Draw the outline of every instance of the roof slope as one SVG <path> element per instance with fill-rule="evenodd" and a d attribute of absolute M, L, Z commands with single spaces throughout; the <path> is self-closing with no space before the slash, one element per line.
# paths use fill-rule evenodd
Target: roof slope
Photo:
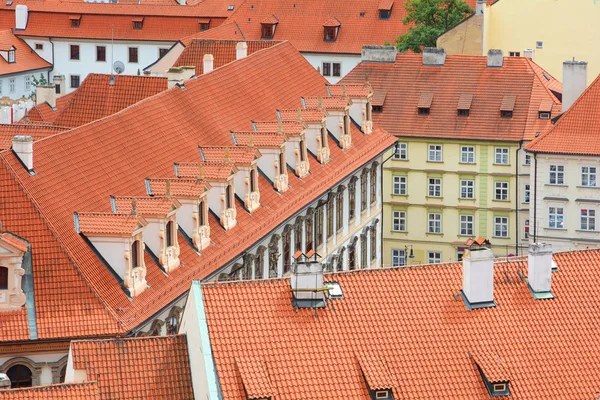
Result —
<path fill-rule="evenodd" d="M 45 277 L 36 282 L 36 308 L 38 312 L 38 324 L 49 328 L 40 332 L 40 338 L 62 337 L 76 333 L 94 334 L 99 331 L 114 332 L 115 326 L 124 331 L 137 327 L 187 290 L 192 279 L 203 279 L 247 248 L 359 167 L 370 161 L 394 143 L 395 139 L 375 125 L 373 134 L 366 136 L 352 123 L 353 146 L 343 152 L 330 138 L 331 161 L 324 166 L 312 158 L 310 175 L 301 180 L 289 174 L 290 189 L 279 195 L 262 175 L 258 179 L 262 207 L 250 214 L 238 208 L 238 224 L 233 230 L 211 229 L 211 240 L 214 244 L 199 254 L 180 236 L 181 250 L 180 259 L 184 265 L 165 276 L 156 264 L 148 262 L 147 289 L 131 302 L 116 280 L 74 228 L 74 212 L 111 212 L 110 195 L 147 196 L 145 178 L 174 177 L 174 162 L 201 162 L 199 146 L 233 146 L 231 131 L 249 131 L 253 120 L 276 120 L 276 109 L 298 109 L 302 96 L 326 95 L 326 80 L 288 43 L 281 43 L 186 82 L 185 88 L 174 87 L 142 101 L 114 115 L 34 143 L 36 175 L 30 176 L 12 152 L 0 153 L 5 168 L 0 168 L 0 184 L 7 186 L 0 194 L 0 200 L 5 207 L 0 208 L 0 218 L 4 228 L 32 242 L 34 274 Z M 84 294 L 73 293 L 59 281 L 47 279 L 45 274 L 64 276 L 65 282 L 80 285 Z M 56 253 L 58 258 L 49 262 L 37 254 L 46 251 Z M 104 307 L 113 319 L 110 324 L 98 308 Z M 45 225 L 52 229 L 42 239 Z M 218 222 L 211 216 L 210 224 L 218 227 Z M 24 217 L 24 210 L 30 210 L 33 215 Z M 0 312 L 0 326 L 6 317 Z M 55 319 L 52 313 L 61 315 L 62 319 Z M 77 273 L 77 280 L 69 274 Z"/>
<path fill-rule="evenodd" d="M 186 47 L 192 39 L 208 39 L 231 40 L 245 40 L 243 33 L 237 23 L 233 21 L 226 21 L 217 27 L 211 28 L 180 39 L 180 40 Z"/>
<path fill-rule="evenodd" d="M 384 93 L 382 113 L 373 113 L 374 120 L 396 136 L 437 137 L 463 139 L 520 141 L 534 138 L 535 134 L 551 124 L 550 120 L 540 120 L 538 115 L 540 103 L 551 100 L 553 115 L 560 113 L 560 102 L 553 94 L 532 68 L 533 63 L 524 57 L 505 57 L 502 68 L 487 68 L 487 56 L 447 55 L 444 66 L 422 66 L 422 54 L 397 54 L 396 63 L 362 62 L 341 80 L 340 84 L 351 84 L 364 83 L 366 76 L 374 90 L 376 99 L 379 93 Z M 516 96 L 512 118 L 502 118 L 499 112 L 505 96 Z M 432 93 L 431 111 L 429 116 L 418 115 L 417 108 L 421 95 Z M 457 110 L 461 95 L 473 95 L 468 117 L 458 115 Z M 558 89 L 553 80 L 552 87 Z"/>
<path fill-rule="evenodd" d="M 562 116 L 554 126 L 526 146 L 526 150 L 533 152 L 586 155 L 600 155 L 600 77 L 597 77 L 577 100 Z"/>
<path fill-rule="evenodd" d="M 9 51 L 14 45 L 15 51 L 15 63 L 10 63 L 2 57 L 0 57 L 0 76 L 18 73 L 52 67 L 52 65 L 43 59 L 22 40 L 13 35 L 10 30 L 1 30 L 0 33 L 0 51 Z M 0 29 L 4 28 L 0 26 Z"/>
<path fill-rule="evenodd" d="M 99 400 L 97 382 L 87 382 L 85 383 L 77 383 L 59 384 L 35 387 L 5 390 L 0 390 L 0 400 Z"/>
<path fill-rule="evenodd" d="M 74 370 L 85 370 L 87 379 L 97 381 L 101 400 L 132 400 L 141 398 L 151 400 L 167 399 L 190 400 L 194 399 L 192 386 L 187 342 L 185 335 L 101 340 L 73 341 L 71 345 Z"/>
<path fill-rule="evenodd" d="M 54 126 L 40 125 L 20 125 L 0 124 L 0 150 L 10 149 L 12 145 L 12 139 L 16 136 L 20 135 L 25 136 L 31 136 L 35 141 L 67 130 L 68 129 Z"/>
<path fill-rule="evenodd" d="M 74 95 L 75 91 L 57 98 L 56 101 L 56 105 L 54 109 L 46 102 L 37 105 L 31 108 L 21 120 L 18 124 L 24 124 L 29 123 L 49 125 L 54 125 L 56 119 L 60 114 L 60 113 L 70 101 Z"/>
<path fill-rule="evenodd" d="M 526 282 L 521 279 L 517 272 L 527 275 L 526 261 L 522 258 L 510 262 L 500 261 L 495 264 L 494 297 L 497 307 L 468 311 L 458 292 L 462 287 L 462 268 L 460 264 L 443 264 L 406 268 L 368 270 L 324 275 L 326 280 L 340 283 L 345 298 L 332 301 L 326 309 L 293 309 L 291 302 L 290 282 L 286 279 L 202 285 L 202 289 L 212 351 L 224 400 L 246 399 L 236 363 L 240 357 L 263 363 L 270 379 L 270 388 L 277 399 L 321 399 L 325 395 L 336 398 L 370 399 L 365 383 L 363 359 L 378 360 L 379 368 L 370 367 L 368 379 L 393 384 L 394 399 L 490 399 L 473 358 L 483 363 L 488 359 L 501 360 L 502 368 L 489 371 L 493 377 L 509 377 L 512 399 L 558 398 L 567 400 L 594 399 L 598 396 L 600 353 L 600 298 L 592 295 L 600 283 L 600 250 L 582 250 L 555 254 L 554 259 L 560 269 L 552 277 L 553 300 L 534 300 Z"/>

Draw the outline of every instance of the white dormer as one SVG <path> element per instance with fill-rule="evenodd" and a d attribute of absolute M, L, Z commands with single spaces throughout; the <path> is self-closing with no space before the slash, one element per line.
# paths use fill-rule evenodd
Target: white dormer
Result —
<path fill-rule="evenodd" d="M 21 282 L 25 271 L 22 266 L 23 256 L 28 250 L 29 244 L 21 239 L 9 233 L 4 233 L 0 235 L 0 312 L 19 309 L 25 305 L 26 301 L 26 296 L 23 292 Z"/>
<path fill-rule="evenodd" d="M 285 121 L 279 120 L 276 122 L 255 122 L 254 125 L 257 132 L 273 132 L 275 129 L 278 133 L 286 136 L 286 159 L 298 177 L 302 178 L 308 175 L 310 171 L 310 167 L 307 150 L 305 126 L 301 121 Z"/>
<path fill-rule="evenodd" d="M 157 179 L 146 179 L 146 187 L 149 196 L 172 196 L 180 202 L 181 206 L 177 212 L 177 223 L 192 242 L 197 249 L 201 251 L 210 245 L 210 228 L 208 220 L 208 192 L 210 188 L 209 184 L 199 179 L 172 179 L 161 178 Z"/>
<path fill-rule="evenodd" d="M 372 133 L 373 126 L 372 117 L 372 103 L 373 91 L 370 85 L 367 83 L 363 85 L 342 85 L 328 86 L 329 93 L 333 96 L 346 96 L 351 99 L 350 112 L 350 116 L 355 122 L 361 126 L 361 130 L 364 134 L 368 134 Z"/>
<path fill-rule="evenodd" d="M 168 273 L 178 267 L 180 264 L 179 256 L 180 252 L 180 246 L 178 240 L 177 210 L 181 207 L 181 203 L 175 199 L 167 197 L 142 197 L 135 199 L 132 197 L 115 197 L 111 196 L 111 205 L 115 213 L 125 213 L 136 212 L 146 220 L 147 224 L 144 228 L 144 240 L 149 249 L 156 258 L 160 266 Z"/>
<path fill-rule="evenodd" d="M 350 118 L 350 110 L 351 102 L 347 97 L 341 96 L 330 96 L 328 97 L 308 97 L 302 99 L 305 109 L 314 109 L 326 111 L 326 125 L 327 129 L 335 138 L 342 149 L 348 149 L 352 144 Z"/>
<path fill-rule="evenodd" d="M 318 161 L 322 164 L 328 163 L 330 157 L 330 153 L 327 128 L 326 123 L 326 118 L 327 114 L 323 111 L 319 110 L 305 110 L 299 109 L 297 110 L 282 110 L 278 111 L 280 117 L 282 121 L 293 121 L 302 122 L 305 128 L 306 146 L 307 150 L 314 154 Z"/>
<path fill-rule="evenodd" d="M 99 213 L 75 213 L 75 230 L 86 237 L 108 265 L 115 277 L 121 281 L 124 287 L 132 297 L 137 296 L 147 288 L 146 277 L 146 268 L 144 258 L 144 242 L 143 231 L 148 222 L 134 212 L 127 214 Z"/>

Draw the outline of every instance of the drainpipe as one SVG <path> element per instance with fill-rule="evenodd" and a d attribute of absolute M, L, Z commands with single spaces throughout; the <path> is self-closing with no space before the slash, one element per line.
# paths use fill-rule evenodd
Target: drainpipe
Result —
<path fill-rule="evenodd" d="M 515 167 L 516 175 L 516 202 L 515 206 L 516 216 L 516 230 L 515 228 L 516 236 L 515 234 L 516 240 L 515 242 L 516 254 L 518 257 L 520 248 L 519 243 L 519 231 L 520 227 L 519 218 L 519 166 L 520 162 L 519 157 L 519 153 L 522 148 L 522 142 L 519 142 L 519 146 L 516 151 L 516 169 Z"/>
<path fill-rule="evenodd" d="M 381 267 L 385 266 L 384 265 L 383 261 L 384 259 L 384 251 L 383 253 L 384 245 L 384 220 L 385 222 L 384 215 L 385 206 L 384 197 L 385 199 L 384 192 L 384 181 L 383 177 L 384 171 L 384 164 L 392 158 L 396 154 L 399 149 L 399 142 L 397 138 L 393 148 L 393 153 L 388 157 L 381 162 L 380 178 L 381 194 L 382 209 L 381 214 L 381 219 L 382 219 L 381 223 L 380 240 L 381 246 L 380 250 L 381 254 Z M 405 255 L 406 265 L 409 265 L 407 256 Z"/>
<path fill-rule="evenodd" d="M 534 199 L 533 197 L 534 205 L 534 209 L 533 230 L 533 242 L 537 244 L 537 164 L 537 154 L 533 152 L 534 158 Z M 531 221 L 530 224 L 531 226 Z"/>

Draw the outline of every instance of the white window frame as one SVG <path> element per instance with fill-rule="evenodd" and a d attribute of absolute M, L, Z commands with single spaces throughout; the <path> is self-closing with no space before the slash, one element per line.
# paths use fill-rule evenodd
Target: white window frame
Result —
<path fill-rule="evenodd" d="M 428 159 L 427 157 L 428 162 L 442 162 L 443 160 L 443 145 L 439 144 L 431 144 L 429 145 L 428 146 Z"/>
<path fill-rule="evenodd" d="M 31 76 L 25 76 L 24 79 L 24 85 L 25 91 L 30 91 L 31 89 Z"/>
<path fill-rule="evenodd" d="M 524 196 L 523 203 L 528 204 L 530 203 L 531 192 L 530 187 L 531 189 L 531 185 L 529 184 L 524 184 Z"/>
<path fill-rule="evenodd" d="M 389 398 L 389 391 L 387 390 L 379 390 L 375 392 L 375 398 L 379 400 L 382 399 L 384 400 Z"/>
<path fill-rule="evenodd" d="M 501 238 L 509 238 L 509 217 L 503 216 L 497 216 L 495 217 L 494 218 L 494 237 Z"/>
<path fill-rule="evenodd" d="M 459 184 L 460 196 L 461 199 L 474 199 L 475 197 L 475 181 L 472 179 L 461 179 Z M 471 196 L 469 196 L 469 187 L 471 190 Z"/>
<path fill-rule="evenodd" d="M 494 184 L 494 200 L 497 201 L 509 201 L 510 199 L 509 182 L 505 181 L 495 181 Z"/>
<path fill-rule="evenodd" d="M 393 267 L 402 266 L 406 265 L 406 254 L 405 250 L 397 249 L 392 249 L 392 265 Z"/>
<path fill-rule="evenodd" d="M 440 213 L 428 213 L 428 228 L 427 232 L 430 234 L 442 234 L 442 214 Z"/>
<path fill-rule="evenodd" d="M 461 214 L 459 217 L 460 220 L 459 233 L 460 236 L 473 236 L 474 234 L 474 215 L 470 214 Z"/>
<path fill-rule="evenodd" d="M 548 181 L 550 185 L 564 185 L 564 177 L 565 169 L 564 165 L 561 165 L 553 164 L 549 166 L 549 179 Z"/>
<path fill-rule="evenodd" d="M 494 163 L 497 165 L 509 165 L 510 163 L 510 150 L 509 148 L 501 147 L 496 147 L 495 150 L 495 156 Z"/>
<path fill-rule="evenodd" d="M 581 166 L 580 170 L 581 172 L 581 178 L 580 182 L 581 186 L 586 187 L 596 187 L 597 185 L 597 167 L 593 166 Z M 584 177 L 587 181 L 587 184 L 585 183 L 584 182 Z M 594 182 L 591 185 L 590 182 Z"/>
<path fill-rule="evenodd" d="M 428 197 L 432 197 L 441 198 L 442 196 L 442 178 L 428 178 Z M 438 193 L 437 195 L 435 194 Z"/>
<path fill-rule="evenodd" d="M 529 231 L 530 225 L 530 221 L 529 219 L 525 219 L 523 229 L 524 229 L 523 234 L 524 239 L 528 239 L 530 235 Z"/>
<path fill-rule="evenodd" d="M 407 195 L 407 176 L 393 176 L 393 194 L 396 195 Z"/>
<path fill-rule="evenodd" d="M 531 154 L 527 152 L 524 152 L 524 161 L 523 165 L 530 166 L 531 164 Z"/>
<path fill-rule="evenodd" d="M 461 155 L 460 162 L 464 164 L 475 164 L 475 146 L 461 146 Z"/>
<path fill-rule="evenodd" d="M 392 218 L 392 231 L 395 232 L 406 232 L 406 211 L 393 211 Z"/>
<path fill-rule="evenodd" d="M 322 61 L 321 66 L 321 70 L 322 76 L 331 77 L 332 75 L 332 65 L 333 63 L 329 61 Z M 324 71 L 325 71 L 324 65 L 327 64 L 329 65 L 329 74 L 326 75 Z"/>
<path fill-rule="evenodd" d="M 428 264 L 441 263 L 442 261 L 442 253 L 438 251 L 428 251 L 427 254 Z"/>
<path fill-rule="evenodd" d="M 596 209 L 580 209 L 580 230 L 585 231 L 596 231 Z M 585 211 L 585 216 L 584 214 Z"/>
<path fill-rule="evenodd" d="M 16 89 L 16 82 L 15 78 L 10 78 L 9 81 L 9 93 L 15 93 Z"/>
<path fill-rule="evenodd" d="M 398 150 L 394 152 L 394 160 L 408 160 L 408 144 L 406 143 L 398 143 L 397 149 Z"/>
<path fill-rule="evenodd" d="M 565 222 L 564 219 L 565 215 L 563 207 L 550 206 L 548 209 L 548 228 L 553 229 L 564 229 Z"/>
<path fill-rule="evenodd" d="M 15 63 L 16 59 L 15 54 L 16 54 L 14 49 L 10 49 L 8 53 L 8 63 Z"/>

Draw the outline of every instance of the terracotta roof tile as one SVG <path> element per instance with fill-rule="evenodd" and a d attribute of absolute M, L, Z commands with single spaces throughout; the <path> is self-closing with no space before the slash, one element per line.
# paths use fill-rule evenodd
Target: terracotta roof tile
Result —
<path fill-rule="evenodd" d="M 94 382 L 86 382 L 84 383 L 67 383 L 25 388 L 5 390 L 0 390 L 0 400 L 99 400 L 98 385 Z"/>
<path fill-rule="evenodd" d="M 284 121 L 298 121 L 299 115 L 302 122 L 311 123 L 322 123 L 326 118 L 326 114 L 324 111 L 315 109 L 299 109 L 297 110 L 279 110 L 280 118 Z"/>
<path fill-rule="evenodd" d="M 257 132 L 249 131 L 247 132 L 234 132 L 235 140 L 238 146 L 248 146 L 260 148 L 280 148 L 286 141 L 286 135 L 275 132 L 263 132 L 265 131 Z"/>
<path fill-rule="evenodd" d="M 433 97 L 433 93 L 429 92 L 422 92 L 420 95 L 417 107 L 420 108 L 430 108 L 432 103 Z"/>
<path fill-rule="evenodd" d="M 473 94 L 461 94 L 458 102 L 457 109 L 460 110 L 470 110 L 473 98 Z"/>
<path fill-rule="evenodd" d="M 340 27 L 341 25 L 341 23 L 337 18 L 333 17 L 322 25 L 325 27 Z"/>
<path fill-rule="evenodd" d="M 544 100 L 540 101 L 540 105 L 538 110 L 541 112 L 551 112 L 553 108 L 554 102 L 550 99 L 542 99 Z"/>
<path fill-rule="evenodd" d="M 505 95 L 500 106 L 500 111 L 511 111 L 511 113 L 514 109 L 515 104 L 517 96 L 513 95 Z"/>
<path fill-rule="evenodd" d="M 161 178 L 151 178 L 146 180 L 149 195 L 154 196 L 162 196 L 166 195 L 167 189 L 167 181 L 169 181 L 171 195 L 178 198 L 198 198 L 204 194 L 210 186 L 207 183 L 201 180 L 195 179 L 162 178 Z"/>
<path fill-rule="evenodd" d="M 41 69 L 49 69 L 53 66 L 43 59 L 22 40 L 14 35 L 10 30 L 0 30 L 0 50 L 7 51 L 14 47 L 15 49 L 15 63 L 9 63 L 4 57 L 0 57 L 0 76 L 31 71 L 38 77 L 41 71 L 34 72 Z"/>
<path fill-rule="evenodd" d="M 391 10 L 394 3 L 394 0 L 380 0 L 378 7 L 379 10 Z"/>
<path fill-rule="evenodd" d="M 348 97 L 340 96 L 327 96 L 323 97 L 319 96 L 313 96 L 311 97 L 305 97 L 304 99 L 305 105 L 307 109 L 317 109 L 321 107 L 326 110 L 343 110 L 352 103 Z"/>
<path fill-rule="evenodd" d="M 188 46 L 193 39 L 229 40 L 242 41 L 246 40 L 241 29 L 235 21 L 226 21 L 217 27 L 211 27 L 210 29 L 193 34 L 180 39 L 184 46 Z"/>
<path fill-rule="evenodd" d="M 75 92 L 70 93 L 56 99 L 56 105 L 53 110 L 47 102 L 37 105 L 30 109 L 19 123 L 22 124 L 39 124 L 54 125 L 56 119 L 61 113 L 61 112 L 69 103 Z"/>
<path fill-rule="evenodd" d="M 274 121 L 270 122 L 255 122 L 255 127 L 258 132 L 277 132 L 282 133 L 287 136 L 298 136 L 305 132 L 305 128 L 304 123 L 295 121 L 282 121 L 281 123 Z"/>
<path fill-rule="evenodd" d="M 134 200 L 137 213 L 143 216 L 165 216 L 175 209 L 179 208 L 180 204 L 175 199 L 166 197 L 142 197 L 120 196 L 111 197 L 114 202 L 115 212 L 128 215 L 132 212 Z"/>
<path fill-rule="evenodd" d="M 167 399 L 194 400 L 191 377 L 187 341 L 184 335 L 157 337 L 143 337 L 122 339 L 72 341 L 71 348 L 74 369 L 86 371 L 87 379 L 97 381 L 98 388 L 101 400 L 129 400 L 140 399 L 157 400 Z"/>
<path fill-rule="evenodd" d="M 255 147 L 231 146 L 202 146 L 200 149 L 202 158 L 207 161 L 224 161 L 226 157 L 234 164 L 237 166 L 249 166 L 256 159 L 260 156 L 260 152 Z"/>
<path fill-rule="evenodd" d="M 12 148 L 12 139 L 16 136 L 31 136 L 36 141 L 55 134 L 68 130 L 67 128 L 45 125 L 34 125 L 0 124 L 0 150 L 6 150 Z"/>
<path fill-rule="evenodd" d="M 273 397 L 272 385 L 263 361 L 254 359 L 251 357 L 236 357 L 236 365 L 240 374 L 245 391 L 249 399 L 260 399 Z"/>
<path fill-rule="evenodd" d="M 27 251 L 29 247 L 29 243 L 28 243 L 22 239 L 8 233 L 4 233 L 0 235 L 0 241 L 1 241 L 13 247 L 14 247 L 23 252 Z"/>
<path fill-rule="evenodd" d="M 266 16 L 259 22 L 262 24 L 270 25 L 279 23 L 279 20 L 275 15 L 271 14 Z"/>
<path fill-rule="evenodd" d="M 322 399 L 324 392 L 336 398 L 369 399 L 365 379 L 375 386 L 385 387 L 391 382 L 395 399 L 488 399 L 489 395 L 471 353 L 491 380 L 508 380 L 512 399 L 533 399 L 552 398 L 568 400 L 595 399 L 598 395 L 600 352 L 599 346 L 600 298 L 593 295 L 600 282 L 600 249 L 556 253 L 553 257 L 560 270 L 552 275 L 552 292 L 556 297 L 550 300 L 535 300 L 520 274 L 527 275 L 527 258 L 499 259 L 494 266 L 494 297 L 497 307 L 468 311 L 458 292 L 462 287 L 462 266 L 456 263 L 405 268 L 366 269 L 357 271 L 325 274 L 325 281 L 340 283 L 344 299 L 331 300 L 326 309 L 293 309 L 289 278 L 264 281 L 203 284 L 202 291 L 213 356 L 223 397 L 232 400 L 247 399 L 236 368 L 240 356 L 262 361 L 272 384 L 273 398 L 293 399 Z M 266 389 L 266 385 L 253 390 Z"/>
<path fill-rule="evenodd" d="M 226 163 L 223 161 L 209 161 L 205 162 L 193 162 L 177 163 L 176 166 L 177 176 L 181 178 L 198 178 L 201 171 L 202 179 L 208 181 L 216 181 L 218 182 L 227 180 L 231 175 L 235 173 L 236 169 L 235 165 L 232 163 Z"/>
<path fill-rule="evenodd" d="M 366 98 L 373 94 L 372 87 L 368 84 L 347 85 L 341 84 L 343 85 L 329 85 L 328 88 L 330 95 L 335 96 L 340 96 L 359 97 Z"/>
<path fill-rule="evenodd" d="M 139 215 L 102 213 L 82 213 L 78 213 L 79 231 L 84 234 L 89 235 L 99 234 L 102 235 L 110 235 L 129 236 L 133 234 L 133 233 L 141 223 Z"/>

